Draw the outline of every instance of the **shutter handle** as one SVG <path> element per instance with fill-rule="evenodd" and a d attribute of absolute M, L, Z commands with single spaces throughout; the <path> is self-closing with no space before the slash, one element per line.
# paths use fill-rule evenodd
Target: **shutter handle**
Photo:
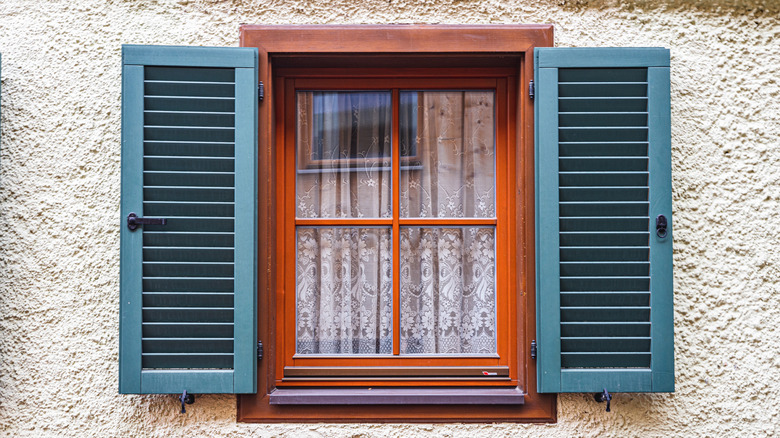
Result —
<path fill-rule="evenodd" d="M 594 394 L 594 397 L 596 401 L 600 403 L 606 401 L 606 412 L 610 412 L 610 404 L 612 397 L 612 395 L 604 388 L 603 392 Z"/>
<path fill-rule="evenodd" d="M 665 238 L 667 235 L 667 220 L 665 216 L 663 215 L 658 215 L 656 219 L 656 232 L 658 237 L 661 238 Z"/>
<path fill-rule="evenodd" d="M 130 230 L 133 231 L 139 226 L 144 225 L 166 225 L 168 219 L 162 218 L 149 218 L 139 217 L 134 213 L 131 212 L 127 218 L 127 225 Z"/>

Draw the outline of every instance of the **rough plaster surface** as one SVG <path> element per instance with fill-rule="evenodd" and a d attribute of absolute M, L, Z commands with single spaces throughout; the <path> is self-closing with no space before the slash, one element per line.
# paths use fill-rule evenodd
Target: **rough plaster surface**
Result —
<path fill-rule="evenodd" d="M 7 436 L 252 436 L 277 437 L 674 436 L 770 436 L 780 434 L 780 309 L 780 81 L 780 3 L 775 0 L 566 1 L 524 0 L 337 0 L 239 1 L 1 0 L 0 5 L 0 50 L 3 54 L 0 189 L 0 432 Z M 237 424 L 234 396 L 203 396 L 182 416 L 172 396 L 123 396 L 117 395 L 120 142 L 120 47 L 122 43 L 237 46 L 239 23 L 285 24 L 414 23 L 554 23 L 558 46 L 662 46 L 672 48 L 673 171 L 675 230 L 675 336 L 677 393 L 669 395 L 616 395 L 610 415 L 584 394 L 559 396 L 557 425 L 425 425 Z"/>

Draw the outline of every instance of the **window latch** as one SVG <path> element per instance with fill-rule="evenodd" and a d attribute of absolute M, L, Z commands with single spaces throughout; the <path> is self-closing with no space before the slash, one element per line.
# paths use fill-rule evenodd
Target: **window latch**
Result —
<path fill-rule="evenodd" d="M 130 230 L 133 231 L 139 226 L 144 225 L 166 225 L 168 219 L 162 218 L 149 218 L 139 217 L 134 213 L 131 212 L 127 218 L 127 225 Z"/>
<path fill-rule="evenodd" d="M 531 80 L 530 82 L 529 80 L 529 85 L 528 90 L 529 98 L 533 100 L 535 96 L 535 85 L 533 80 Z"/>
<path fill-rule="evenodd" d="M 537 356 L 537 344 L 536 340 L 532 340 L 531 343 L 530 352 L 530 356 L 532 360 L 536 360 Z"/>
<path fill-rule="evenodd" d="M 262 102 L 264 98 L 264 85 L 262 81 L 260 81 L 258 85 L 257 93 L 258 97 L 258 102 Z"/>
<path fill-rule="evenodd" d="M 182 394 L 179 398 L 179 399 L 181 403 L 181 412 L 179 413 L 183 414 L 186 413 L 185 404 L 193 404 L 195 400 L 195 398 L 194 394 L 188 394 L 186 390 L 184 390 Z"/>
<path fill-rule="evenodd" d="M 257 357 L 258 363 L 261 359 L 262 360 L 264 354 L 264 350 L 263 346 L 262 341 L 258 340 L 257 347 Z"/>
<path fill-rule="evenodd" d="M 594 394 L 594 398 L 597 402 L 601 403 L 602 402 L 606 402 L 606 412 L 610 412 L 610 404 L 612 397 L 612 395 L 604 388 L 603 392 Z"/>

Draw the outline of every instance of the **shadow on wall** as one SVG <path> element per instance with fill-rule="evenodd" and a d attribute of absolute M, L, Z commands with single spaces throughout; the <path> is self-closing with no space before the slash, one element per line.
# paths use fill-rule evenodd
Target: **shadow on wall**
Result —
<path fill-rule="evenodd" d="M 617 8 L 633 11 L 634 9 L 649 10 L 659 9 L 664 10 L 690 10 L 704 12 L 711 12 L 741 14 L 780 14 L 780 1 L 774 0 L 558 0 L 558 4 L 567 10 L 574 10 L 590 8 L 596 9 Z"/>

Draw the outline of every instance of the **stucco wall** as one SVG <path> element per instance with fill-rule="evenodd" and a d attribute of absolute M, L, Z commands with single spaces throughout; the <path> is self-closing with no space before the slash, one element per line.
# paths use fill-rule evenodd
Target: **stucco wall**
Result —
<path fill-rule="evenodd" d="M 275 436 L 291 437 L 450 436 L 768 436 L 780 433 L 780 330 L 780 139 L 780 4 L 776 0 L 642 1 L 404 0 L 170 1 L 68 0 L 1 0 L 0 5 L 0 51 L 2 55 L 2 137 L 0 167 L 0 431 L 7 436 Z M 295 425 L 236 425 L 234 396 L 201 396 L 185 415 L 179 415 L 172 396 L 121 396 L 117 394 L 119 263 L 120 104 L 120 47 L 122 43 L 237 46 L 239 23 L 554 23 L 558 46 L 664 46 L 672 49 L 673 176 L 675 228 L 675 346 L 677 392 L 670 395 L 616 395 L 609 415 L 586 394 L 559 396 L 557 425 Z"/>

